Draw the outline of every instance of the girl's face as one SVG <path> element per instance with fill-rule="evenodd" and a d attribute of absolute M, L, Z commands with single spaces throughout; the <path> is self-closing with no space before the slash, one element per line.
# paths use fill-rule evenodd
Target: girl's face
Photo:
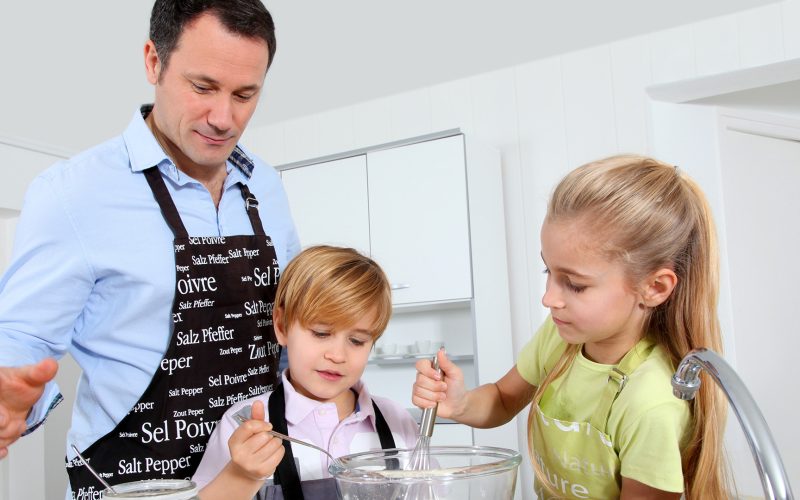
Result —
<path fill-rule="evenodd" d="M 325 323 L 316 323 L 305 327 L 296 321 L 284 332 L 280 327 L 280 311 L 276 310 L 275 327 L 276 335 L 280 344 L 288 348 L 288 359 L 290 378 L 295 390 L 307 397 L 322 402 L 335 402 L 340 415 L 347 415 L 353 411 L 354 397 L 350 389 L 360 378 L 366 366 L 373 342 L 369 329 L 374 323 L 375 312 L 362 316 L 355 324 L 347 328 L 335 329 Z"/>
<path fill-rule="evenodd" d="M 588 358 L 600 363 L 615 364 L 631 349 L 640 338 L 646 310 L 638 305 L 642 302 L 640 296 L 631 287 L 620 264 L 609 260 L 596 251 L 596 243 L 585 225 L 566 222 L 546 221 L 541 230 L 542 257 L 546 267 L 547 279 L 546 291 L 542 299 L 543 305 L 549 309 L 562 339 L 571 344 L 584 344 L 584 353 Z"/>

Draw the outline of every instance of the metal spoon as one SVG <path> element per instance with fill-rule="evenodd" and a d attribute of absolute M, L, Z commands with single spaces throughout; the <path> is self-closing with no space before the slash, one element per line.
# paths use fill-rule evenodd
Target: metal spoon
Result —
<path fill-rule="evenodd" d="M 105 488 L 116 494 L 118 492 L 108 483 L 91 467 L 87 461 L 81 454 L 75 445 L 71 444 L 70 446 L 76 454 L 80 459 L 85 467 L 100 481 Z"/>
<path fill-rule="evenodd" d="M 313 448 L 326 455 L 333 462 L 339 463 L 339 459 L 335 457 L 326 450 L 313 444 L 291 437 L 273 430 L 266 431 L 266 432 L 281 439 L 309 447 Z M 246 406 L 233 415 L 240 425 L 251 418 L 251 406 Z"/>

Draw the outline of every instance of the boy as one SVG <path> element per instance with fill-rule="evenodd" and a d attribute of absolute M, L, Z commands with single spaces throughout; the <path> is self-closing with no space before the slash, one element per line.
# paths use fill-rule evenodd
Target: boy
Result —
<path fill-rule="evenodd" d="M 271 489 L 282 488 L 283 498 L 336 498 L 336 488 L 327 472 L 328 458 L 313 449 L 284 442 L 264 431 L 272 429 L 312 443 L 338 456 L 381 448 L 414 448 L 418 432 L 417 424 L 406 410 L 390 400 L 371 396 L 360 380 L 373 345 L 385 329 L 391 314 L 391 290 L 385 274 L 375 262 L 352 249 L 325 246 L 307 248 L 289 263 L 280 280 L 273 313 L 274 328 L 280 345 L 288 347 L 289 367 L 276 390 L 235 404 L 228 410 L 217 425 L 193 480 L 201 487 L 201 498 L 249 499 L 258 493 L 258 498 L 266 498 Z M 252 419 L 239 426 L 234 414 L 248 405 L 252 406 Z"/>

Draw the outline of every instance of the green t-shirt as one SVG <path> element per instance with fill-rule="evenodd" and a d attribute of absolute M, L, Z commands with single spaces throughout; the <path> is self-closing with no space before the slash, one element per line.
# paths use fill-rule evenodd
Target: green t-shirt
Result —
<path fill-rule="evenodd" d="M 673 492 L 683 492 L 683 479 L 680 454 L 687 440 L 691 424 L 691 414 L 688 402 L 677 399 L 672 393 L 671 378 L 674 370 L 664 350 L 656 346 L 647 358 L 630 376 L 612 407 L 606 432 L 611 438 L 614 449 L 621 463 L 621 470 L 616 472 L 617 481 L 621 484 L 621 477 L 627 477 L 658 489 Z M 589 422 L 608 381 L 608 375 L 614 365 L 606 365 L 592 362 L 580 353 L 566 373 L 553 382 L 553 395 L 542 409 L 548 416 L 564 421 Z M 522 377 L 532 385 L 538 386 L 552 366 L 544 366 L 554 359 L 553 352 L 563 352 L 567 345 L 558 334 L 555 324 L 548 317 L 534 337 L 523 347 L 517 362 L 517 368 Z"/>

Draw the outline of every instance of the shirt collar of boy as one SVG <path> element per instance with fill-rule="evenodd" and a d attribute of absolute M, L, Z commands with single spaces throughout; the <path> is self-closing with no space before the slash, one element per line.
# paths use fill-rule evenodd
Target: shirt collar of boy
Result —
<path fill-rule="evenodd" d="M 336 411 L 335 403 L 322 403 L 307 397 L 297 392 L 288 379 L 286 370 L 282 375 L 282 381 L 284 387 L 286 406 L 286 418 L 287 424 L 294 425 L 298 425 L 322 406 L 330 407 L 331 411 Z M 355 407 L 358 410 L 344 420 L 343 424 L 353 423 L 362 421 L 367 418 L 371 418 L 372 427 L 375 428 L 375 416 L 371 396 L 364 383 L 360 379 L 351 389 L 356 393 L 357 399 Z"/>

